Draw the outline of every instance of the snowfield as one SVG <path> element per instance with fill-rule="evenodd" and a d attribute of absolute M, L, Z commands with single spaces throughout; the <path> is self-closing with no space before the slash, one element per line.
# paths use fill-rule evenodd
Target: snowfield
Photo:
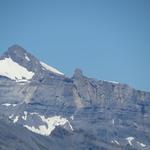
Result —
<path fill-rule="evenodd" d="M 0 75 L 3 76 L 8 77 L 10 79 L 18 81 L 22 80 L 25 81 L 32 79 L 33 75 L 34 77 L 34 72 L 28 71 L 27 69 L 15 62 L 10 58 L 6 58 L 2 60 L 0 60 Z"/>

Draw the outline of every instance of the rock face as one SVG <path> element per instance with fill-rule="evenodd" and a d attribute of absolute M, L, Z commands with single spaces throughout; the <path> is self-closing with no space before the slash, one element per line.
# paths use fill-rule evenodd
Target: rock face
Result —
<path fill-rule="evenodd" d="M 0 66 L 3 67 L 2 62 L 8 58 L 12 60 L 16 63 L 30 72 L 34 73 L 31 79 L 25 78 L 20 79 L 15 73 L 15 79 L 11 78 L 4 73 L 2 68 L 0 68 L 0 110 L 1 122 L 10 128 L 15 128 L 14 132 L 10 132 L 10 139 L 12 134 L 21 140 L 22 136 L 18 135 L 18 131 L 22 129 L 24 136 L 35 137 L 32 139 L 36 140 L 36 146 L 39 148 L 31 148 L 45 150 L 52 149 L 59 150 L 63 148 L 67 150 L 80 150 L 84 149 L 89 150 L 105 150 L 129 149 L 146 150 L 150 149 L 150 93 L 133 89 L 127 85 L 119 83 L 92 79 L 84 76 L 80 69 L 76 69 L 72 78 L 68 78 L 55 68 L 43 66 L 39 60 L 19 46 L 15 45 L 7 49 L 9 50 L 0 57 Z M 6 142 L 6 130 L 0 130 L 2 133 L 0 140 L 0 149 L 8 149 Z M 30 149 L 23 147 L 17 147 L 18 145 L 14 149 Z M 13 144 L 17 142 L 16 140 L 11 139 Z M 22 142 L 29 143 L 23 139 L 22 139 Z M 43 143 L 47 143 L 43 148 Z M 0 129 L 4 127 L 1 124 Z M 9 71 L 9 74 L 14 73 Z M 39 141 L 39 137 L 42 142 Z"/>

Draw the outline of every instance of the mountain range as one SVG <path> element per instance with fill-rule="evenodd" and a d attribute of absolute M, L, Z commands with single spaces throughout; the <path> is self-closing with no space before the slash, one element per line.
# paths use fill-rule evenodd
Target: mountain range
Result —
<path fill-rule="evenodd" d="M 12 45 L 0 58 L 0 150 L 81 150 L 150 150 L 150 92 L 148 92 L 137 90 L 125 84 L 112 81 L 106 81 L 90 78 L 85 76 L 80 69 L 76 69 L 72 77 L 68 77 L 60 71 L 55 68 L 50 66 L 39 60 L 22 47 L 17 45 Z"/>

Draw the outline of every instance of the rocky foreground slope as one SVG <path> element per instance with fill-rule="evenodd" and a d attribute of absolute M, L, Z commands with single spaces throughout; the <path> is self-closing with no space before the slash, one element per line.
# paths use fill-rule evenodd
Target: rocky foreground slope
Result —
<path fill-rule="evenodd" d="M 0 58 L 0 149 L 5 150 L 31 150 L 61 150 L 62 148 L 65 150 L 127 150 L 131 149 L 136 150 L 150 150 L 150 93 L 142 91 L 136 90 L 125 84 L 113 82 L 97 80 L 84 76 L 80 69 L 75 70 L 73 77 L 69 78 L 56 69 L 40 61 L 20 46 L 14 45 L 7 50 Z"/>

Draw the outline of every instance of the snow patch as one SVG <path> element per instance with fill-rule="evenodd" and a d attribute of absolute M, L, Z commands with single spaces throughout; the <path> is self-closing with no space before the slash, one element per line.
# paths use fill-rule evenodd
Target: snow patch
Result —
<path fill-rule="evenodd" d="M 74 116 L 73 115 L 70 117 L 73 121 L 74 120 Z"/>
<path fill-rule="evenodd" d="M 68 123 L 71 130 L 73 131 L 74 130 L 72 126 L 68 120 L 67 119 L 67 123 Z"/>
<path fill-rule="evenodd" d="M 112 120 L 112 124 L 114 125 L 115 124 L 115 120 L 113 118 Z"/>
<path fill-rule="evenodd" d="M 104 80 L 102 81 L 109 82 L 115 84 L 119 84 L 119 82 L 115 81 Z"/>
<path fill-rule="evenodd" d="M 24 111 L 22 116 L 21 117 L 24 121 L 25 119 L 25 124 L 23 126 L 29 130 L 35 133 L 46 136 L 49 136 L 53 130 L 54 130 L 56 126 L 60 126 L 69 127 L 69 129 L 73 131 L 74 130 L 72 126 L 68 120 L 67 119 L 60 116 L 45 117 L 44 115 L 41 115 L 36 112 L 30 112 Z M 37 118 L 38 116 L 41 121 L 38 123 L 40 123 L 39 126 L 37 122 L 36 121 L 36 126 L 30 124 L 30 122 L 28 122 L 28 116 L 32 116 L 33 121 L 34 123 L 34 116 L 32 115 L 36 115 Z M 19 119 L 20 116 L 12 114 L 8 117 L 14 122 L 12 123 L 17 123 Z"/>
<path fill-rule="evenodd" d="M 9 107 L 11 104 L 7 103 L 3 103 L 5 104 L 1 104 L 1 105 Z"/>
<path fill-rule="evenodd" d="M 13 80 L 19 81 L 20 80 L 24 80 L 24 81 L 32 79 L 32 78 L 34 75 L 34 73 L 30 71 L 29 71 L 25 68 L 24 67 L 19 65 L 19 64 L 15 62 L 10 58 L 6 58 L 2 60 L 0 60 L 0 75 L 3 76 L 7 77 Z"/>
<path fill-rule="evenodd" d="M 32 115 L 40 115 L 36 112 L 31 112 L 33 113 L 29 113 Z"/>
<path fill-rule="evenodd" d="M 15 116 L 14 120 L 12 121 L 15 123 L 18 121 L 19 117 L 20 116 Z"/>
<path fill-rule="evenodd" d="M 21 79 L 23 80 L 16 80 L 16 82 L 21 83 L 19 84 L 29 83 L 31 82 L 25 79 Z"/>
<path fill-rule="evenodd" d="M 142 146 L 140 147 L 145 147 L 147 146 L 143 143 L 139 142 L 136 142 Z"/>
<path fill-rule="evenodd" d="M 73 130 L 73 129 L 70 123 L 67 119 L 60 116 L 55 116 L 46 118 L 45 116 L 39 115 L 39 116 L 43 122 L 44 124 L 44 125 L 37 126 L 39 127 L 37 128 L 33 127 L 35 126 L 25 125 L 23 126 L 25 127 L 33 132 L 35 132 L 35 133 L 47 136 L 49 136 L 53 130 L 54 130 L 56 126 L 62 126 L 68 123 L 68 126 L 69 124 L 71 130 Z M 36 113 L 31 113 L 34 114 Z M 46 126 L 45 124 L 46 123 Z"/>
<path fill-rule="evenodd" d="M 56 74 L 65 75 L 63 73 L 59 71 L 55 68 L 52 67 L 48 65 L 43 62 L 40 62 L 40 63 L 44 68 L 45 69 L 52 72 Z"/>
<path fill-rule="evenodd" d="M 28 120 L 27 119 L 28 112 L 24 111 L 24 116 L 22 116 L 23 121 L 24 120 Z"/>
<path fill-rule="evenodd" d="M 120 143 L 116 140 L 112 140 L 111 143 L 116 143 L 114 144 L 120 145 Z"/>
<path fill-rule="evenodd" d="M 11 119 L 15 116 L 13 114 L 9 116 L 9 119 Z"/>
<path fill-rule="evenodd" d="M 33 132 L 39 134 L 48 136 L 48 133 L 46 133 L 46 126 L 45 125 L 41 125 L 37 128 L 36 128 L 33 126 L 24 125 L 24 127 Z"/>
<path fill-rule="evenodd" d="M 30 61 L 30 59 L 27 55 L 26 53 L 25 55 L 25 59 L 28 61 Z"/>
<path fill-rule="evenodd" d="M 0 104 L 7 107 L 11 106 L 15 107 L 17 104 L 3 103 L 5 104 Z"/>
<path fill-rule="evenodd" d="M 131 146 L 132 144 L 133 139 L 134 141 L 134 137 L 127 137 L 126 139 Z"/>
<path fill-rule="evenodd" d="M 115 81 L 108 81 L 115 84 L 119 84 L 119 82 Z"/>

